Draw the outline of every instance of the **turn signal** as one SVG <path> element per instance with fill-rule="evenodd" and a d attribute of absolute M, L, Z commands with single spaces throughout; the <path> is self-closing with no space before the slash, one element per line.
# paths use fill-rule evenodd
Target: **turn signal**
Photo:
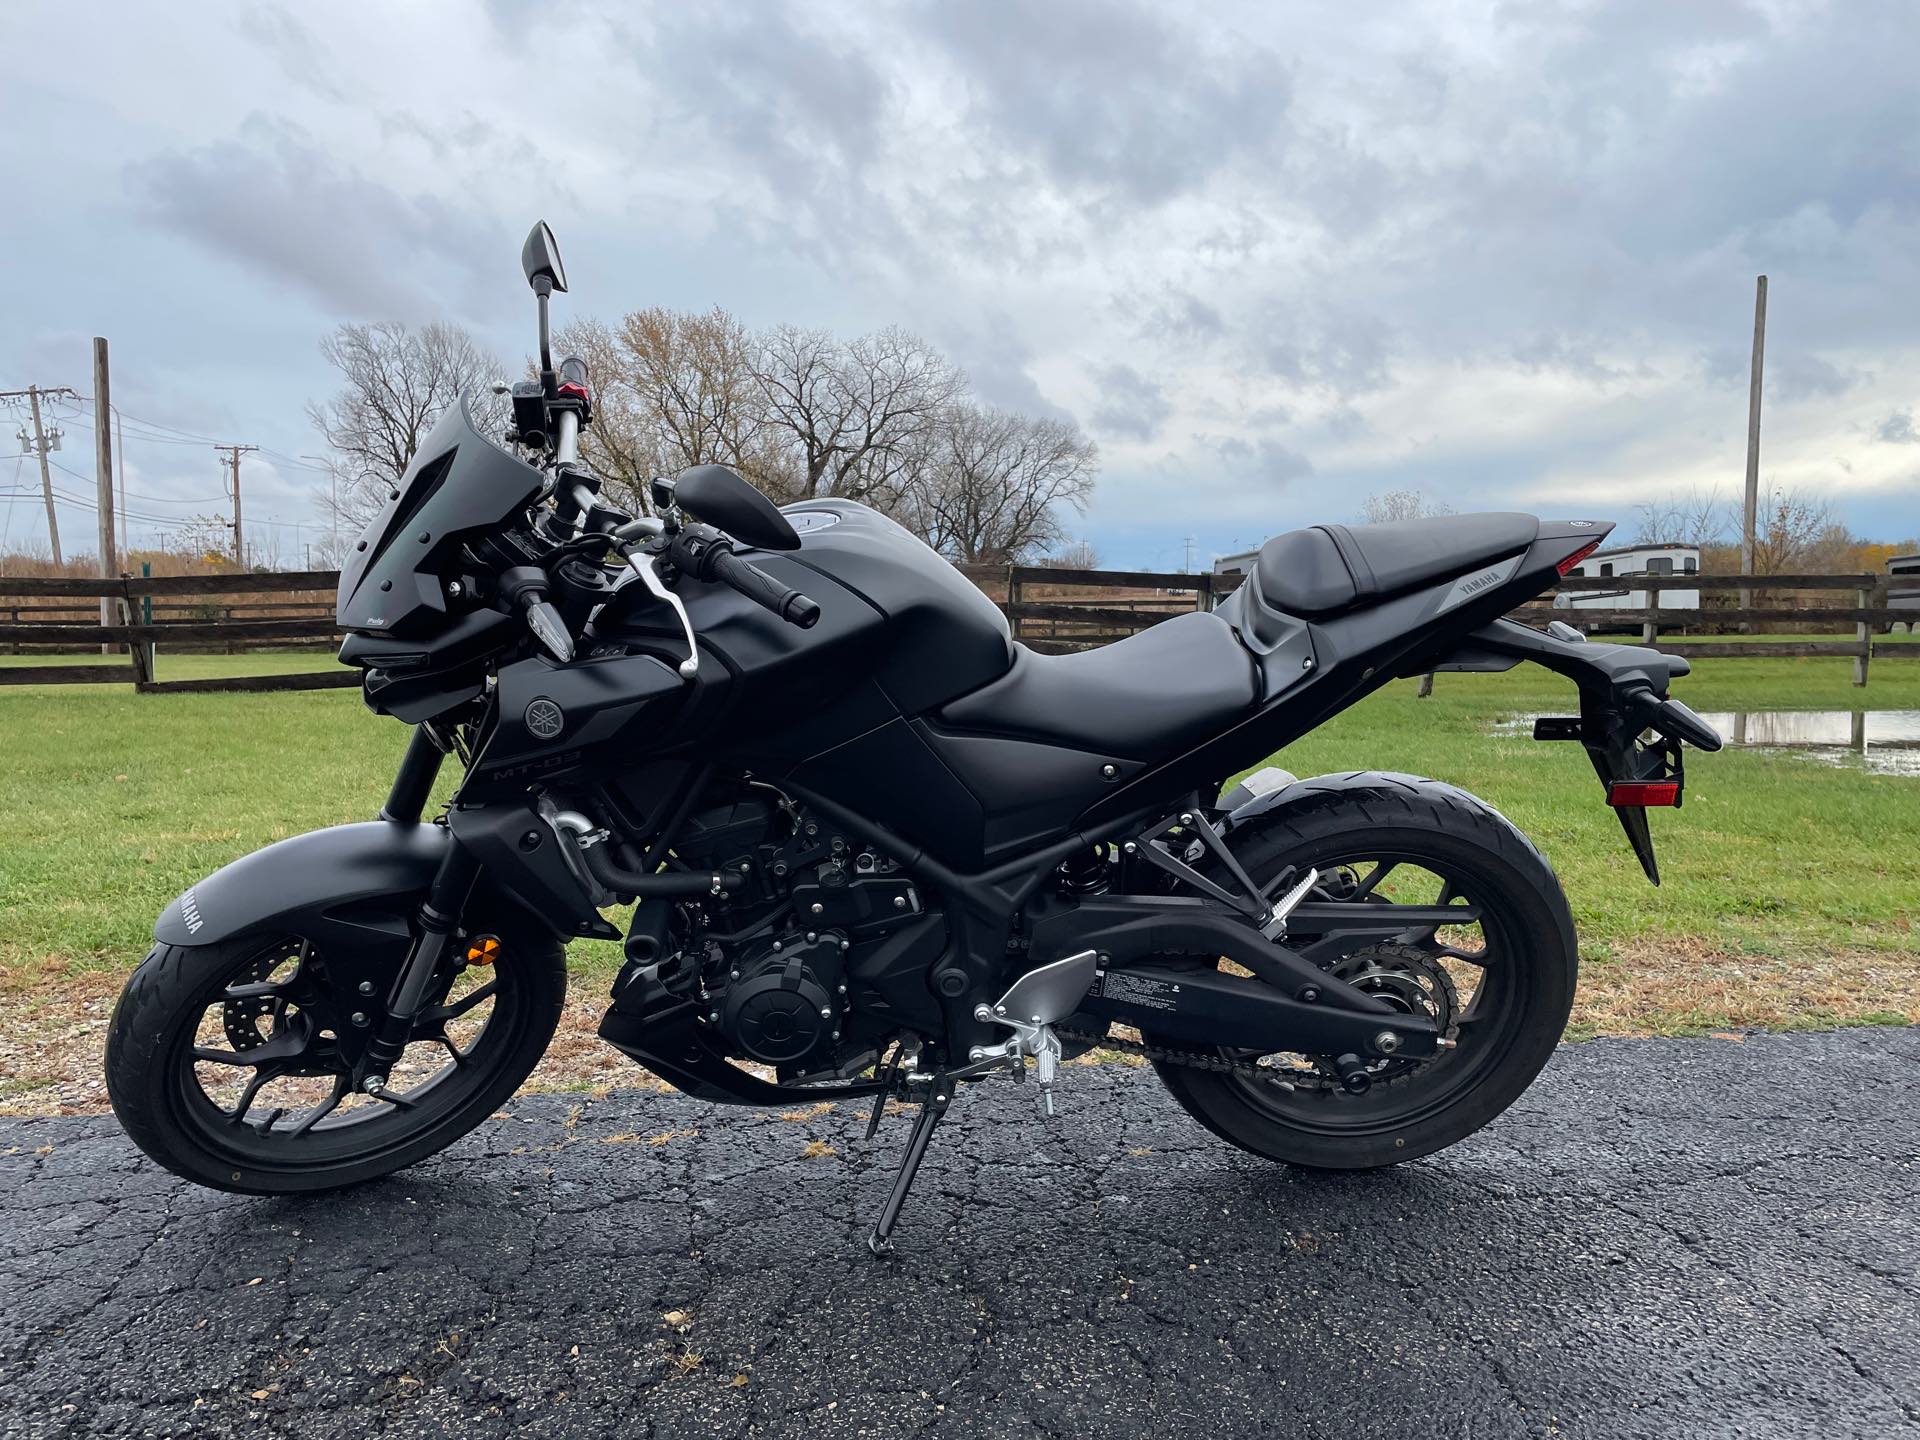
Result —
<path fill-rule="evenodd" d="M 470 941 L 466 954 L 466 961 L 469 965 L 484 966 L 493 964 L 500 954 L 500 943 L 497 937 L 489 935 L 475 937 Z"/>
<path fill-rule="evenodd" d="M 1608 787 L 1607 800 L 1609 805 L 1616 808 L 1669 807 L 1679 805 L 1680 785 L 1678 781 L 1659 781 L 1655 782 L 1614 782 Z"/>

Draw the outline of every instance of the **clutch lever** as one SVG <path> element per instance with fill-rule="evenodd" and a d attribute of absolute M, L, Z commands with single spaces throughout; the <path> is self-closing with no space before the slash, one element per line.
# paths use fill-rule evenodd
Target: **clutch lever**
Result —
<path fill-rule="evenodd" d="M 665 585 L 656 568 L 656 557 L 629 549 L 623 551 L 628 563 L 640 577 L 642 583 L 649 593 L 669 606 L 677 617 L 682 628 L 689 650 L 689 657 L 678 665 L 678 672 L 682 677 L 691 680 L 697 676 L 699 665 L 695 635 L 688 613 L 680 597 Z"/>

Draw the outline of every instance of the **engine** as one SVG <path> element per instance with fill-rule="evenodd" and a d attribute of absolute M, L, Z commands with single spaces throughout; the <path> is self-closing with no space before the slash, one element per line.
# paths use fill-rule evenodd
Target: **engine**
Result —
<path fill-rule="evenodd" d="M 938 1030 L 941 1013 L 925 977 L 945 945 L 945 919 L 924 907 L 921 893 L 893 859 L 826 824 L 770 786 L 742 783 L 729 796 L 690 815 L 673 849 L 693 866 L 743 875 L 740 889 L 683 907 L 689 926 L 683 953 L 698 959 L 697 981 L 719 1048 L 737 1058 L 774 1066 L 782 1079 L 852 1074 L 874 1060 L 885 1043 L 904 1030 Z"/>
<path fill-rule="evenodd" d="M 730 1045 L 747 1058 L 777 1066 L 794 1064 L 828 1048 L 840 1036 L 847 989 L 842 976 L 842 947 L 850 943 L 835 933 L 813 932 L 792 945 L 779 940 L 730 969 L 720 993 L 719 1024 Z"/>

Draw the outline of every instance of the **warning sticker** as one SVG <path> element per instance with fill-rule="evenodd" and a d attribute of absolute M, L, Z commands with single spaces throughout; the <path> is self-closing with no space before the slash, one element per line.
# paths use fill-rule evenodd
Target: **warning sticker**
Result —
<path fill-rule="evenodd" d="M 1103 996 L 1112 1002 L 1137 1008 L 1170 1011 L 1177 1010 L 1180 987 L 1177 983 L 1110 969 L 1105 974 L 1101 989 Z"/>

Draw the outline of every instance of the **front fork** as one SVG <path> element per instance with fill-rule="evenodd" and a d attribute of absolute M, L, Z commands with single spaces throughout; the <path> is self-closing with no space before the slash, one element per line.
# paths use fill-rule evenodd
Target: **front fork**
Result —
<path fill-rule="evenodd" d="M 456 841 L 448 845 L 417 917 L 416 936 L 396 978 L 379 1029 L 367 1049 L 360 1086 L 369 1095 L 384 1093 L 389 1073 L 412 1038 L 413 1029 L 434 976 L 443 961 L 478 878 L 480 867 L 470 853 Z M 391 823 L 419 824 L 447 751 L 427 724 L 416 725 L 380 816 Z"/>

